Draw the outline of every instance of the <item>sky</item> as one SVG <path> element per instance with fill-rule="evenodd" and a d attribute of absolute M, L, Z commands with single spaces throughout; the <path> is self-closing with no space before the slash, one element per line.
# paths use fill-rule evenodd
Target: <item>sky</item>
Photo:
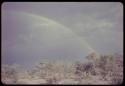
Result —
<path fill-rule="evenodd" d="M 6 2 L 2 4 L 2 62 L 5 63 L 17 63 L 27 65 L 34 63 L 34 61 L 39 61 L 44 58 L 65 60 L 66 61 L 77 60 L 81 60 L 86 56 L 92 52 L 97 52 L 101 54 L 111 54 L 116 53 L 123 54 L 123 6 L 121 3 L 117 2 L 60 2 Z"/>

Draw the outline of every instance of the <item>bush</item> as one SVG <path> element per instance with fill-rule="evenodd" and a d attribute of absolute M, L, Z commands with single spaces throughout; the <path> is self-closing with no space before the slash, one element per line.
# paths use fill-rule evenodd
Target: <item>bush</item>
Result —
<path fill-rule="evenodd" d="M 95 73 L 95 71 L 93 63 L 90 62 L 84 63 L 77 62 L 75 66 L 76 69 L 75 74 L 80 77 L 82 78 L 84 75 L 84 73 L 86 73 L 86 77 L 87 76 L 90 74 L 94 75 Z"/>
<path fill-rule="evenodd" d="M 2 65 L 2 79 L 3 83 L 8 84 L 16 84 L 18 79 L 18 72 L 15 66 L 11 65 L 12 66 L 6 65 Z"/>

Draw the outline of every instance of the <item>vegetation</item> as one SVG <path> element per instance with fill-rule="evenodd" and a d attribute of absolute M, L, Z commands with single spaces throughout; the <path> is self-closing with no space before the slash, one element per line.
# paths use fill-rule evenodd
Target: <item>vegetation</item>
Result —
<path fill-rule="evenodd" d="M 62 64 L 58 62 L 50 62 L 52 61 L 46 62 L 42 62 L 37 65 L 32 69 L 28 70 L 24 69 L 19 66 L 13 65 L 3 65 L 2 63 L 2 72 L 1 76 L 2 78 L 2 82 L 5 84 L 121 84 L 123 81 L 123 58 L 122 56 L 114 55 L 101 55 L 100 58 L 94 61 L 93 62 L 88 60 L 87 62 L 77 62 L 70 64 L 62 63 Z"/>

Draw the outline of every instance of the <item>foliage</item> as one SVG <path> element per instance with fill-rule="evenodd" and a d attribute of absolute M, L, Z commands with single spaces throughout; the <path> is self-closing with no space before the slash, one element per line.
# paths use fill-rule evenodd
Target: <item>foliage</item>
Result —
<path fill-rule="evenodd" d="M 18 79 L 18 72 L 16 68 L 14 67 L 16 66 L 3 65 L 2 66 L 2 82 L 6 84 L 16 83 Z M 6 80 L 8 79 L 10 79 L 7 83 Z"/>
<path fill-rule="evenodd" d="M 81 82 L 87 79 L 85 78 L 87 77 L 91 77 L 87 80 L 96 80 L 97 82 L 101 82 L 98 80 L 105 81 L 110 84 L 121 84 L 123 80 L 123 59 L 120 59 L 124 57 L 120 57 L 115 55 L 101 55 L 100 58 L 93 61 L 81 62 L 76 62 L 71 64 L 67 63 L 53 62 L 52 61 L 44 62 L 43 61 L 39 63 L 33 68 L 28 70 L 25 69 L 21 70 L 23 69 L 19 66 L 13 65 L 2 65 L 2 82 L 6 84 L 14 84 L 19 83 L 20 79 L 29 79 L 30 81 L 34 79 L 43 79 L 45 80 L 47 84 L 56 84 L 62 82 L 66 82 L 62 80 L 69 80 L 73 81 L 74 80 L 79 82 L 80 83 L 88 83 L 86 82 Z M 101 77 L 98 79 L 92 77 L 94 77 Z M 93 83 L 92 81 L 91 83 Z"/>

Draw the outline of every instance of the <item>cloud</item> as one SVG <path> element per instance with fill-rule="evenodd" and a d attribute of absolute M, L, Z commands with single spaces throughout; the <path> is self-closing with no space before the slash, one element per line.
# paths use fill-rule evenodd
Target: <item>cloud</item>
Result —
<path fill-rule="evenodd" d="M 19 61 L 22 64 L 24 58 L 25 60 L 24 64 L 30 57 L 33 63 L 36 58 L 38 60 L 45 57 L 51 58 L 52 57 L 56 58 L 56 56 L 60 56 L 59 58 L 67 57 L 68 58 L 73 57 L 73 59 L 83 58 L 84 55 L 83 50 L 88 53 L 88 47 L 87 50 L 85 46 L 90 46 L 95 50 L 101 53 L 106 53 L 123 52 L 123 6 L 119 3 L 88 3 L 90 2 L 83 3 L 80 2 L 76 3 L 43 3 L 30 3 L 20 2 L 22 3 L 14 2 L 10 3 L 6 3 L 2 5 L 2 33 L 6 33 L 1 35 L 3 36 L 2 41 L 3 46 L 4 57 L 2 56 L 6 60 L 11 57 L 10 62 L 15 62 Z M 17 10 L 19 12 L 18 16 L 13 16 L 16 15 Z M 86 45 L 85 45 L 84 41 L 86 40 L 88 44 Z M 33 15 L 25 15 L 25 13 L 28 13 Z M 42 16 L 40 17 L 36 17 L 36 15 Z M 43 16 L 47 17 L 48 19 L 44 18 Z"/>
<path fill-rule="evenodd" d="M 10 19 L 10 16 L 4 16 L 9 20 L 5 22 L 6 24 L 10 23 L 12 25 L 6 28 L 1 28 L 5 30 L 4 34 L 3 32 L 3 37 L 2 41 L 6 40 L 12 43 L 14 45 L 7 46 L 6 49 L 8 51 L 4 51 L 3 55 L 4 56 L 2 57 L 7 59 L 3 61 L 8 61 L 7 58 L 10 58 L 12 62 L 19 62 L 19 63 L 26 59 L 32 59 L 32 61 L 39 61 L 37 60 L 45 57 L 49 59 L 49 58 L 58 59 L 64 59 L 64 60 L 68 58 L 72 60 L 78 60 L 82 58 L 90 53 L 94 51 L 93 48 L 82 39 L 78 36 L 70 29 L 62 25 L 57 22 L 53 21 L 42 16 L 39 16 L 26 13 L 21 13 L 14 11 L 16 12 L 11 13 L 5 12 L 5 14 L 12 14 Z M 14 37 L 10 37 L 10 36 L 12 33 L 16 36 Z M 14 33 L 12 32 L 14 31 L 8 32 L 9 30 L 15 30 Z M 7 35 L 6 37 L 6 33 L 10 33 Z M 15 28 L 13 29 L 13 27 L 17 27 Z M 11 38 L 8 39 L 8 36 L 9 37 Z M 27 64 L 29 63 L 24 63 Z M 14 22 L 12 23 L 10 22 Z M 21 28 L 22 26 L 22 30 Z M 6 38 L 7 37 L 7 40 Z"/>

